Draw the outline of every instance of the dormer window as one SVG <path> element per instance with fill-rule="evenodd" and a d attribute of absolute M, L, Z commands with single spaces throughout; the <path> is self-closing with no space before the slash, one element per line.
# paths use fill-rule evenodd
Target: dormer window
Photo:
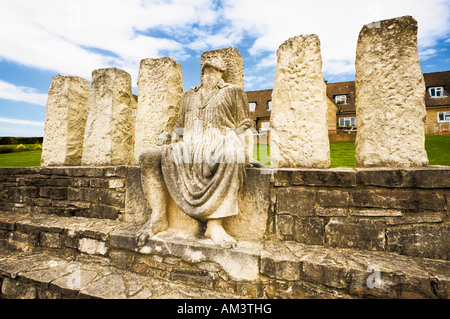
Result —
<path fill-rule="evenodd" d="M 429 89 L 428 87 L 428 92 L 430 96 L 430 97 L 435 98 L 444 97 L 444 88 L 442 87 L 430 87 Z"/>
<path fill-rule="evenodd" d="M 249 111 L 251 112 L 255 112 L 256 104 L 256 102 L 250 102 L 249 105 Z"/>
<path fill-rule="evenodd" d="M 268 107 L 267 110 L 270 111 L 271 111 L 272 107 L 271 103 L 272 105 L 272 101 L 270 100 L 268 100 L 267 103 Z"/>
<path fill-rule="evenodd" d="M 347 104 L 347 95 L 337 95 L 336 94 L 335 99 L 336 104 Z"/>

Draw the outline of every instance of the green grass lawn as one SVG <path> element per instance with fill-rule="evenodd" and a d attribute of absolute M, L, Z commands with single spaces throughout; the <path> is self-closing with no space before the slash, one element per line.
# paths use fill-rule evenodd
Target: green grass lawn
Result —
<path fill-rule="evenodd" d="M 40 166 L 40 162 L 42 150 L 34 150 L 32 151 L 17 152 L 2 154 L 0 154 L 0 167 L 23 167 Z"/>
<path fill-rule="evenodd" d="M 450 166 L 450 135 L 426 135 L 426 149 L 428 156 L 430 165 L 441 165 Z M 331 167 L 355 167 L 355 142 L 337 142 L 330 144 Z M 30 151 L 18 152 L 4 154 L 0 154 L 0 167 L 15 167 L 40 166 L 41 150 L 34 150 Z M 269 155 L 270 151 L 268 145 L 259 145 L 254 147 L 254 158 L 266 164 L 270 164 L 270 160 Z"/>
<path fill-rule="evenodd" d="M 439 165 L 450 166 L 450 135 L 426 135 L 425 146 L 429 160 L 429 165 Z M 355 152 L 355 142 L 335 142 L 330 144 L 331 167 L 356 167 Z M 269 156 L 270 150 L 268 145 L 259 145 L 257 149 L 255 145 L 254 152 L 254 158 L 264 163 L 268 164 L 270 161 Z"/>

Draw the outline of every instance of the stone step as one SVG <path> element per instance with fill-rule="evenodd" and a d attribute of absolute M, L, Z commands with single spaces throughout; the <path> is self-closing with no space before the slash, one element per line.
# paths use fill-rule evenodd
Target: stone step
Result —
<path fill-rule="evenodd" d="M 44 251 L 22 252 L 8 250 L 0 247 L 0 298 L 23 299 L 59 299 L 66 298 L 75 299 L 82 298 L 123 299 L 232 299 L 236 296 L 181 284 L 172 283 L 167 281 L 137 274 L 105 264 L 89 262 L 71 261 L 56 257 Z"/>
<path fill-rule="evenodd" d="M 140 248 L 136 243 L 136 225 L 113 220 L 101 220 L 93 218 L 52 216 L 47 215 L 2 213 L 0 217 L 0 245 L 10 250 L 24 251 L 32 255 L 39 251 L 43 259 L 60 258 L 67 261 L 85 262 L 148 278 L 199 289 L 205 289 L 213 293 L 229 294 L 233 296 L 257 298 L 450 298 L 450 261 L 404 256 L 393 253 L 331 248 L 284 241 L 238 241 L 236 249 L 224 249 L 217 247 L 210 239 L 170 229 L 151 238 Z"/>

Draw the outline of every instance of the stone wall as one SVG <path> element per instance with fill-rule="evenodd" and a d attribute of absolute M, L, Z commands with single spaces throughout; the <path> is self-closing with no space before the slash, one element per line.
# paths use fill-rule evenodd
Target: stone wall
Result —
<path fill-rule="evenodd" d="M 411 256 L 444 259 L 448 260 L 450 255 L 450 225 L 449 221 L 450 183 L 450 167 L 422 169 L 353 169 L 309 170 L 280 170 L 274 175 L 275 209 L 275 223 L 276 235 L 283 240 L 290 240 L 307 244 L 341 248 L 353 248 L 365 250 L 392 252 Z"/>
<path fill-rule="evenodd" d="M 115 167 L 60 167 L 46 168 L 42 167 L 20 168 L 0 168 L 0 211 L 11 211 L 21 213 L 36 213 L 53 214 L 63 216 L 78 216 L 111 219 L 117 219 L 124 213 L 125 205 L 125 181 L 128 171 L 128 167 L 119 166 Z"/>
<path fill-rule="evenodd" d="M 349 168 L 327 169 L 286 169 L 275 171 L 268 175 L 260 174 L 257 169 L 249 169 L 244 196 L 240 201 L 242 211 L 241 215 L 227 221 L 226 225 L 235 231 L 233 235 L 240 240 L 252 240 L 277 239 L 333 248 L 353 248 L 362 250 L 392 252 L 404 255 L 448 260 L 450 255 L 449 247 L 450 237 L 450 167 L 431 167 L 420 169 L 355 169 Z M 139 211 L 126 212 L 139 206 L 137 192 L 139 188 L 139 166 L 117 166 L 113 167 L 72 167 L 0 168 L 0 212 L 50 214 L 120 220 L 127 220 L 126 216 Z"/>

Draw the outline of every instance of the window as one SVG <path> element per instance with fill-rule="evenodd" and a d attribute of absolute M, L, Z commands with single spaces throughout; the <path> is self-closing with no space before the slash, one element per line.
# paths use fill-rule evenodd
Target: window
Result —
<path fill-rule="evenodd" d="M 336 94 L 335 99 L 336 104 L 347 104 L 347 95 L 337 95 Z"/>
<path fill-rule="evenodd" d="M 273 101 L 270 100 L 268 101 L 267 102 L 268 107 L 267 110 L 271 111 L 272 107 L 271 102 Z"/>
<path fill-rule="evenodd" d="M 438 122 L 450 122 L 450 112 L 438 112 Z"/>
<path fill-rule="evenodd" d="M 255 112 L 256 104 L 256 102 L 250 102 L 249 104 L 249 108 L 250 112 Z"/>
<path fill-rule="evenodd" d="M 136 109 L 132 109 L 132 116 L 135 117 L 136 117 Z"/>
<path fill-rule="evenodd" d="M 265 132 L 270 131 L 270 122 L 262 122 L 261 125 L 260 132 Z"/>
<path fill-rule="evenodd" d="M 430 87 L 428 90 L 429 93 L 432 98 L 435 98 L 444 97 L 444 88 L 442 87 Z"/>
<path fill-rule="evenodd" d="M 351 117 L 349 118 L 339 118 L 339 127 L 352 127 L 356 126 L 356 119 L 355 117 Z"/>

